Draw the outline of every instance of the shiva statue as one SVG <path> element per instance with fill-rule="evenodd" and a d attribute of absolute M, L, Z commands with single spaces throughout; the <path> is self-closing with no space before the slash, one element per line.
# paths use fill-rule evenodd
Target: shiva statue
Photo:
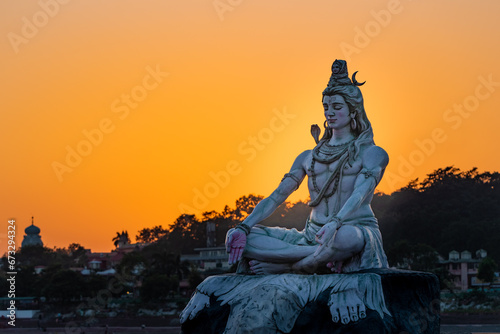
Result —
<path fill-rule="evenodd" d="M 319 141 L 320 129 L 316 124 L 311 127 L 311 132 L 317 144 L 312 150 L 305 151 L 296 158 L 291 168 L 271 195 L 259 202 L 251 214 L 235 228 L 228 231 L 226 239 L 226 248 L 229 254 L 229 264 L 238 263 L 238 272 L 260 274 L 303 273 L 323 273 L 330 270 L 339 274 L 374 268 L 388 268 L 387 260 L 382 245 L 382 239 L 376 219 L 370 205 L 376 187 L 383 175 L 389 159 L 385 151 L 374 144 L 372 128 L 365 111 L 362 94 L 358 86 L 365 84 L 356 82 L 356 71 L 349 79 L 346 61 L 336 59 L 332 66 L 332 74 L 322 97 L 325 120 L 323 137 Z M 265 227 L 258 224 L 272 214 L 300 185 L 306 176 L 311 200 L 308 204 L 312 210 L 302 231 L 277 227 Z"/>
<path fill-rule="evenodd" d="M 370 205 L 376 187 L 383 175 L 389 159 L 385 151 L 374 144 L 372 128 L 365 111 L 361 92 L 355 74 L 350 79 L 345 60 L 335 60 L 331 68 L 332 74 L 322 97 L 325 120 L 323 137 L 317 124 L 311 127 L 311 133 L 316 142 L 315 147 L 298 155 L 291 168 L 271 195 L 258 203 L 250 215 L 240 224 L 227 232 L 226 245 L 230 264 L 238 264 L 237 273 L 209 276 L 201 283 L 180 315 L 183 333 L 267 334 L 284 333 L 439 333 L 439 312 L 431 312 L 429 306 L 439 299 L 439 281 L 435 275 L 419 272 L 389 270 L 378 224 Z M 311 200 L 308 205 L 312 208 L 303 230 L 262 226 L 258 223 L 269 217 L 306 178 Z M 331 322 L 322 310 L 327 307 L 330 311 Z"/>

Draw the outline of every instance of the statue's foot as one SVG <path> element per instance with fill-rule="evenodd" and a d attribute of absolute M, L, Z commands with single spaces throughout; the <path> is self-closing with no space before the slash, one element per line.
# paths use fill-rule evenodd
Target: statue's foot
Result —
<path fill-rule="evenodd" d="M 291 264 L 281 263 L 276 263 L 264 262 L 256 260 L 251 260 L 250 262 L 249 260 L 250 270 L 255 274 L 276 274 L 287 273 L 291 272 Z"/>
<path fill-rule="evenodd" d="M 329 262 L 327 265 L 328 269 L 329 267 L 331 271 L 335 273 L 342 273 L 342 268 L 343 262 L 341 261 L 337 261 L 335 262 Z"/>
<path fill-rule="evenodd" d="M 342 291 L 335 293 L 333 293 L 330 297 L 329 303 L 332 319 L 336 323 L 340 321 L 342 324 L 346 324 L 350 322 L 355 322 L 366 317 L 366 308 L 363 302 L 359 298 L 356 293 L 355 289 L 349 289 L 351 290 Z"/>

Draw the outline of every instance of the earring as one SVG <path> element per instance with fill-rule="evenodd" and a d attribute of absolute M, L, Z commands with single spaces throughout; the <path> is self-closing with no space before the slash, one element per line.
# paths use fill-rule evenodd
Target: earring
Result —
<path fill-rule="evenodd" d="M 353 118 L 351 121 L 350 126 L 351 124 L 351 128 L 352 130 L 356 130 L 357 124 L 356 120 Z"/>
<path fill-rule="evenodd" d="M 328 123 L 325 119 L 324 124 L 324 128 L 327 129 L 329 128 Z"/>

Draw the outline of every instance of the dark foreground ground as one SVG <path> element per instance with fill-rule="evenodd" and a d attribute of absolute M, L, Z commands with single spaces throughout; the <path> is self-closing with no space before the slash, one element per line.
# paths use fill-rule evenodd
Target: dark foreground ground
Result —
<path fill-rule="evenodd" d="M 500 324 L 494 325 L 482 325 L 478 324 L 466 325 L 447 325 L 443 324 L 441 327 L 441 334 L 472 334 L 479 333 L 500 334 Z M 143 329 L 140 327 L 107 327 L 107 334 L 118 333 L 127 333 L 131 334 L 133 333 L 140 334 L 155 333 L 178 334 L 180 333 L 180 327 L 147 327 Z M 36 328 L 9 328 L 7 329 L 2 329 L 2 333 L 23 334 L 44 333 Z M 106 333 L 106 328 L 100 327 L 88 327 L 77 333 Z M 73 332 L 67 332 L 64 327 L 60 328 L 47 328 L 45 333 L 50 334 L 62 334 L 75 333 Z"/>
<path fill-rule="evenodd" d="M 68 324 L 62 323 L 46 322 L 46 334 L 94 333 L 109 334 L 116 333 L 133 333 L 142 334 L 153 333 L 180 334 L 180 326 L 168 325 L 177 319 L 139 318 L 128 318 L 124 319 L 115 318 L 111 319 L 99 319 L 99 323 L 91 327 L 64 327 Z M 441 324 L 441 334 L 468 334 L 481 333 L 500 334 L 500 314 L 479 314 L 473 315 L 459 314 L 451 315 L 443 314 Z M 33 320 L 17 319 L 15 328 L 8 326 L 4 323 L 0 324 L 0 332 L 5 333 L 19 334 L 28 333 L 45 333 L 38 328 L 38 324 L 37 320 Z"/>

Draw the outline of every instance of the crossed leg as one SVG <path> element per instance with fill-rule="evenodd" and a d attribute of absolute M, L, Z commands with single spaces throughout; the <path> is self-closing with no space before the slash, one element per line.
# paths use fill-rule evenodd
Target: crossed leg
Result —
<path fill-rule="evenodd" d="M 365 245 L 364 237 L 362 232 L 358 227 L 350 225 L 343 225 L 331 239 L 317 249 L 319 250 L 313 254 L 308 256 L 297 262 L 292 267 L 292 271 L 300 272 L 313 273 L 317 270 L 318 267 L 327 265 L 333 271 L 337 272 L 341 271 L 342 263 L 350 259 L 356 254 L 361 252 Z"/>
<path fill-rule="evenodd" d="M 267 235 L 264 231 L 257 229 L 252 229 L 252 233 L 248 237 L 244 256 L 250 259 L 249 265 L 253 273 L 260 274 L 275 274 L 291 272 L 301 272 L 312 273 L 317 272 L 317 269 L 328 264 L 332 271 L 340 272 L 343 261 L 350 259 L 354 255 L 362 251 L 365 241 L 362 233 L 359 228 L 349 225 L 345 225 L 338 230 L 334 240 L 329 240 L 326 244 L 309 246 L 305 245 L 293 245 Z"/>
<path fill-rule="evenodd" d="M 276 237 L 268 235 L 265 230 L 258 228 L 253 228 L 251 233 L 247 237 L 247 243 L 243 255 L 247 258 L 264 262 L 279 263 L 293 263 L 302 259 L 315 252 L 318 247 L 317 245 L 307 246 L 309 245 L 295 245 L 279 239 Z"/>

